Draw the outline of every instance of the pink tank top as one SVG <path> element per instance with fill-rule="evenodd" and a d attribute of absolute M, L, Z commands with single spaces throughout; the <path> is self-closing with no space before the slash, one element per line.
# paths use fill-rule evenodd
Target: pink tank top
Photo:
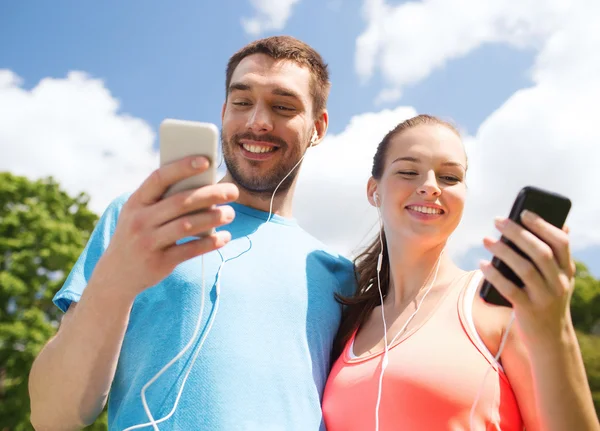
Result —
<path fill-rule="evenodd" d="M 475 292 L 481 277 L 479 270 L 462 277 L 449 287 L 437 307 L 423 323 L 407 332 L 389 350 L 389 362 L 384 374 L 379 415 L 379 430 L 447 430 L 451 431 L 470 430 L 470 414 L 472 405 L 481 387 L 484 377 L 490 366 L 493 368 L 488 374 L 475 411 L 473 431 L 494 430 L 510 431 L 523 429 L 523 423 L 515 396 L 506 376 L 475 331 L 470 312 Z M 334 365 L 325 388 L 323 403 L 324 420 L 328 431 L 362 431 L 375 430 L 375 411 L 383 353 L 352 359 L 350 352 L 355 340 L 353 335 L 340 357 Z"/>

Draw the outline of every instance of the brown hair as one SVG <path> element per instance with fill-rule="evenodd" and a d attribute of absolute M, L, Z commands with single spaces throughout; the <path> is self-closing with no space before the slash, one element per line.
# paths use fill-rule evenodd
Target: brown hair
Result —
<path fill-rule="evenodd" d="M 345 297 L 336 294 L 336 299 L 345 306 L 340 327 L 334 342 L 332 354 L 333 360 L 337 359 L 354 332 L 363 324 L 376 306 L 381 304 L 377 282 L 377 267 L 379 256 L 382 250 L 379 233 L 367 248 L 354 260 L 358 287 L 353 297 Z M 433 116 L 422 114 L 404 121 L 388 132 L 378 146 L 373 161 L 371 176 L 376 180 L 380 180 L 384 172 L 386 157 L 390 143 L 394 137 L 411 128 L 421 125 L 442 125 L 448 128 L 460 136 L 458 129 L 450 123 Z M 380 275 L 380 285 L 384 300 L 388 293 L 390 282 L 390 266 L 387 248 L 387 241 L 383 229 L 381 235 L 383 246 L 383 257 Z"/>
<path fill-rule="evenodd" d="M 234 70 L 244 58 L 253 54 L 265 54 L 276 60 L 288 60 L 309 69 L 312 79 L 310 85 L 313 104 L 313 112 L 315 119 L 326 107 L 330 86 L 328 67 L 319 53 L 307 44 L 297 39 L 290 36 L 274 36 L 255 41 L 245 46 L 237 52 L 229 59 L 226 70 L 226 98 Z"/>

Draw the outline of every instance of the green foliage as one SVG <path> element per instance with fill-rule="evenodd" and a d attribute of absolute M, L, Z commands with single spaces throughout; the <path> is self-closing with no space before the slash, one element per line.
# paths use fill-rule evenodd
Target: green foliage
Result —
<path fill-rule="evenodd" d="M 585 334 L 579 331 L 577 334 L 585 366 L 587 375 L 591 390 L 597 415 L 600 415 L 600 336 Z"/>
<path fill-rule="evenodd" d="M 591 332 L 594 325 L 600 321 L 600 280 L 595 279 L 589 272 L 586 266 L 581 263 L 577 263 L 576 279 L 575 286 L 571 303 L 571 312 L 573 322 L 576 328 L 585 333 Z"/>
<path fill-rule="evenodd" d="M 594 401 L 596 412 L 600 417 L 600 334 L 591 332 L 600 326 L 600 280 L 594 278 L 589 272 L 586 266 L 581 263 L 577 263 L 575 288 L 571 302 L 571 312 L 573 322 L 578 331 L 578 339 L 585 365 L 588 378 Z"/>
<path fill-rule="evenodd" d="M 32 429 L 29 420 L 28 376 L 34 359 L 49 338 L 55 334 L 62 313 L 52 303 L 52 297 L 61 286 L 85 245 L 99 217 L 87 208 L 88 198 L 84 193 L 72 198 L 51 178 L 36 181 L 6 173 L 0 173 L 0 418 L 1 430 L 19 431 Z M 100 427 L 95 430 L 107 429 Z"/>

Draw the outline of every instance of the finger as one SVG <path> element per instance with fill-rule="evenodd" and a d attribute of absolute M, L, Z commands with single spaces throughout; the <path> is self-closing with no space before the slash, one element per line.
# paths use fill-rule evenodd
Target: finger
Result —
<path fill-rule="evenodd" d="M 530 211 L 525 210 L 522 214 L 521 219 L 524 225 L 542 240 L 550 246 L 557 261 L 561 269 L 566 272 L 570 271 L 571 263 L 571 257 L 569 237 L 567 232 L 547 222 L 541 217 Z"/>
<path fill-rule="evenodd" d="M 508 280 L 488 261 L 481 261 L 479 265 L 484 276 L 498 291 L 506 299 L 515 307 L 522 307 L 527 305 L 530 301 L 526 291 L 518 287 L 513 283 Z"/>
<path fill-rule="evenodd" d="M 567 277 L 571 278 L 575 277 L 576 273 L 576 265 L 575 261 L 571 255 L 570 259 L 568 271 L 566 271 Z M 570 233 L 570 228 L 566 225 L 564 225 L 562 229 L 568 236 Z"/>
<path fill-rule="evenodd" d="M 529 261 L 517 253 L 502 241 L 498 241 L 488 238 L 484 238 L 484 244 L 485 248 L 507 265 L 523 282 L 526 287 L 528 294 L 532 301 L 539 301 L 543 295 L 548 295 L 549 291 L 546 286 L 546 282 L 533 264 Z"/>
<path fill-rule="evenodd" d="M 201 209 L 205 209 L 237 200 L 239 193 L 238 188 L 233 184 L 227 183 L 219 184 L 209 185 L 195 189 L 183 191 L 175 194 L 158 202 L 152 206 L 149 223 L 153 226 L 159 226 L 181 216 Z"/>
<path fill-rule="evenodd" d="M 213 208 L 194 214 L 187 215 L 176 219 L 158 228 L 155 232 L 155 240 L 158 248 L 166 248 L 171 246 L 181 239 L 202 233 L 229 223 L 234 219 L 235 213 L 232 207 L 228 206 L 220 206 L 222 207 Z"/>
<path fill-rule="evenodd" d="M 228 243 L 231 239 L 231 234 L 226 231 L 219 231 L 214 234 L 195 240 L 184 243 L 185 244 L 174 245 L 167 249 L 165 256 L 166 262 L 173 267 L 185 261 L 217 249 L 222 247 Z"/>
<path fill-rule="evenodd" d="M 551 247 L 526 229 L 509 219 L 496 219 L 496 226 L 505 238 L 511 241 L 534 262 L 545 280 L 550 284 L 554 286 L 559 280 L 558 278 L 560 270 Z"/>
<path fill-rule="evenodd" d="M 134 199 L 145 205 L 149 205 L 158 201 L 170 186 L 184 179 L 201 173 L 207 170 L 210 165 L 208 159 L 204 157 L 190 156 L 165 165 L 156 170 L 147 178 L 133 195 Z"/>

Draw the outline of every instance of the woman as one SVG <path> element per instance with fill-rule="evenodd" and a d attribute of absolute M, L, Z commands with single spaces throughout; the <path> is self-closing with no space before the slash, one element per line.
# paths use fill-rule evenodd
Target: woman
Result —
<path fill-rule="evenodd" d="M 347 307 L 334 349 L 337 357 L 325 389 L 323 409 L 327 431 L 378 430 L 531 430 L 600 430 L 569 311 L 575 267 L 570 255 L 567 231 L 555 228 L 534 214 L 524 212 L 521 220 L 538 238 L 507 219 L 496 219 L 498 231 L 514 242 L 532 258 L 539 271 L 497 239 L 484 238 L 485 248 L 509 265 L 524 281 L 525 289 L 515 287 L 487 262 L 482 263 L 479 271 L 466 272 L 458 268 L 443 249 L 461 219 L 465 202 L 467 159 L 458 131 L 450 124 L 431 116 L 421 115 L 403 122 L 387 134 L 377 149 L 367 191 L 369 202 L 378 209 L 382 226 L 380 235 L 357 260 L 358 290 L 354 298 L 339 298 Z M 513 308 L 489 305 L 477 294 L 484 276 L 513 304 Z"/>

